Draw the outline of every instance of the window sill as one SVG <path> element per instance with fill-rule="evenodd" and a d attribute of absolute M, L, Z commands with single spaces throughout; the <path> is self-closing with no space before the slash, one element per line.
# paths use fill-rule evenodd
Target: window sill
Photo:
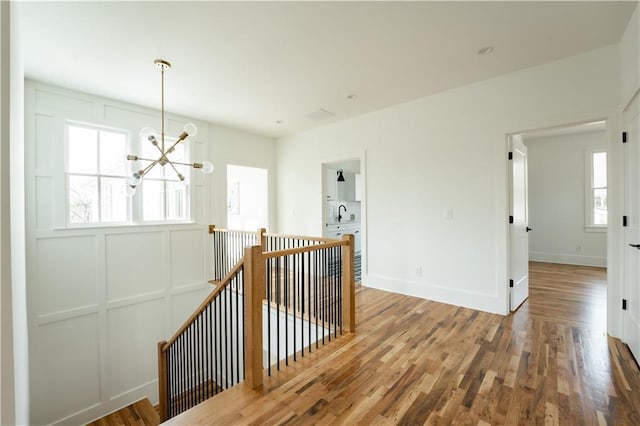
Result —
<path fill-rule="evenodd" d="M 114 230 L 119 232 L 137 229 L 158 228 L 182 226 L 187 227 L 191 227 L 194 225 L 205 226 L 205 225 L 192 221 L 164 221 L 162 222 L 150 222 L 139 224 L 124 224 L 120 223 L 112 224 L 99 224 L 77 225 L 72 225 L 65 227 L 59 227 L 53 228 L 53 231 L 71 231 Z"/>
<path fill-rule="evenodd" d="M 585 226 L 584 230 L 588 233 L 606 233 L 607 231 L 607 226 Z"/>

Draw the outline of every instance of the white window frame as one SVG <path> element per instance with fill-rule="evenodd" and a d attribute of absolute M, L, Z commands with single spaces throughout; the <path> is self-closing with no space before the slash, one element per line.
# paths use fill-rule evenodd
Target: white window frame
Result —
<path fill-rule="evenodd" d="M 158 224 L 174 224 L 193 223 L 191 212 L 191 191 L 192 185 L 188 184 L 185 191 L 184 208 L 185 213 L 183 219 L 166 219 L 168 208 L 166 193 L 167 182 L 179 182 L 179 179 L 170 165 L 164 165 L 166 172 L 162 178 L 156 177 L 145 177 L 137 189 L 136 195 L 133 196 L 134 203 L 133 210 L 133 220 L 135 224 L 153 225 Z M 143 205 L 145 185 L 145 181 L 151 181 L 162 182 L 165 189 L 164 204 L 164 215 L 165 219 L 155 220 L 144 220 L 144 205 Z M 190 141 L 181 141 L 184 151 L 184 158 L 181 162 L 190 163 L 191 154 Z M 134 161 L 131 166 L 132 171 L 137 170 L 149 164 L 148 162 Z M 138 144 L 132 149 L 136 152 L 142 153 L 143 149 L 142 144 L 148 142 L 136 137 Z M 185 167 L 184 174 L 187 182 L 192 182 L 192 167 Z M 178 139 L 165 136 L 165 146 L 170 147 Z M 159 164 L 153 168 L 163 168 Z M 157 156 L 155 153 L 151 158 L 157 158 L 159 151 Z M 145 157 L 145 155 L 140 156 Z"/>
<path fill-rule="evenodd" d="M 589 148 L 585 150 L 585 221 L 585 232 L 606 232 L 608 224 L 594 224 L 594 189 L 607 189 L 607 196 L 608 194 L 609 156 L 606 148 Z M 594 185 L 594 166 L 593 159 L 594 155 L 599 153 L 605 153 L 607 156 L 607 186 L 595 188 Z M 609 221 L 609 217 L 607 217 L 607 222 Z"/>
<path fill-rule="evenodd" d="M 133 171 L 149 163 L 127 161 L 123 156 L 123 162 L 125 166 L 125 176 L 101 174 L 99 167 L 100 153 L 98 141 L 97 156 L 97 169 L 95 174 L 91 173 L 77 173 L 69 171 L 69 127 L 77 127 L 90 129 L 98 132 L 98 139 L 101 130 L 126 135 L 126 152 L 142 152 L 141 140 L 137 137 L 131 137 L 131 131 L 106 125 L 69 120 L 65 120 L 64 127 L 64 179 L 65 185 L 64 196 L 65 228 L 93 228 L 131 226 L 156 225 L 189 224 L 194 223 L 192 216 L 192 185 L 186 185 L 184 204 L 184 215 L 182 219 L 144 220 L 144 184 L 146 179 L 138 186 L 138 190 L 134 196 L 128 198 L 126 221 L 102 221 L 100 183 L 100 177 L 113 178 L 124 178 Z M 97 195 L 98 199 L 98 221 L 83 223 L 71 222 L 70 195 L 70 175 L 77 176 L 87 176 L 96 177 L 98 181 Z M 168 182 L 178 181 L 177 175 L 174 180 L 170 174 L 174 172 L 171 168 L 163 178 L 149 178 L 148 180 L 163 182 L 165 189 Z M 184 147 L 184 162 L 189 163 L 191 152 L 190 143 L 183 141 Z M 184 173 L 188 183 L 193 179 L 191 167 L 187 167 Z M 168 207 L 166 194 L 164 200 L 164 215 L 166 219 Z M 166 143 L 173 143 L 177 139 L 165 138 Z M 162 167 L 160 164 L 154 167 Z M 172 167 L 168 165 L 164 167 Z"/>
<path fill-rule="evenodd" d="M 100 173 L 100 132 L 102 131 L 121 134 L 125 136 L 125 150 L 129 148 L 130 144 L 130 133 L 126 130 L 101 125 L 79 122 L 66 119 L 64 131 L 64 164 L 65 186 L 65 223 L 68 228 L 80 228 L 110 226 L 119 226 L 126 225 L 131 223 L 131 202 L 127 201 L 126 221 L 103 221 L 101 217 L 102 213 L 101 204 L 102 202 L 100 182 L 101 178 L 126 178 L 127 169 L 125 167 L 125 175 L 120 175 L 104 174 Z M 94 222 L 78 223 L 71 221 L 70 196 L 70 176 L 85 176 L 97 178 L 98 220 Z M 79 173 L 69 171 L 69 127 L 75 127 L 93 130 L 97 132 L 98 143 L 96 151 L 96 173 Z"/>

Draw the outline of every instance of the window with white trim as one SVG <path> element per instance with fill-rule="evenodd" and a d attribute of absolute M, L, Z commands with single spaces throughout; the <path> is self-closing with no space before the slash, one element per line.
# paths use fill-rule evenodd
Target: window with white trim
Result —
<path fill-rule="evenodd" d="M 178 173 L 188 177 L 190 173 L 189 167 L 182 165 L 174 165 L 168 164 L 164 166 L 157 165 L 145 174 L 140 187 L 142 200 L 142 221 L 147 222 L 170 221 L 183 221 L 188 219 L 188 190 L 186 185 L 178 179 Z M 175 146 L 174 150 L 167 155 L 171 161 L 176 162 L 188 163 L 188 150 L 185 141 Z M 141 158 L 157 158 L 159 153 L 156 147 L 145 140 L 141 140 Z M 165 138 L 165 143 L 168 147 L 175 143 L 176 139 Z"/>
<path fill-rule="evenodd" d="M 589 151 L 587 164 L 588 168 L 587 186 L 588 190 L 586 196 L 586 209 L 585 213 L 586 221 L 586 226 L 590 228 L 606 228 L 608 220 L 607 201 L 607 152 L 604 150 Z"/>
<path fill-rule="evenodd" d="M 67 222 L 69 226 L 96 225 L 120 225 L 144 223 L 173 222 L 189 221 L 189 188 L 179 180 L 178 175 L 171 165 L 156 165 L 145 175 L 134 197 L 127 196 L 126 176 L 131 175 L 131 168 L 135 169 L 145 166 L 140 161 L 131 163 L 125 160 L 128 152 L 132 149 L 127 131 L 87 124 L 80 124 L 69 122 L 66 126 L 66 171 L 67 193 Z M 188 163 L 189 151 L 184 142 L 175 146 L 175 150 L 168 155 L 172 161 Z M 158 150 L 146 141 L 140 141 L 141 158 L 158 158 Z M 176 171 L 188 177 L 191 172 L 187 166 L 175 165 Z M 176 140 L 166 139 L 168 145 Z"/>
<path fill-rule="evenodd" d="M 93 126 L 68 123 L 66 127 L 66 167 L 67 189 L 67 220 L 70 225 L 85 224 L 99 224 L 103 223 L 120 224 L 130 222 L 129 200 L 123 190 L 125 183 L 125 164 L 123 159 L 126 154 L 128 136 L 126 132 Z"/>

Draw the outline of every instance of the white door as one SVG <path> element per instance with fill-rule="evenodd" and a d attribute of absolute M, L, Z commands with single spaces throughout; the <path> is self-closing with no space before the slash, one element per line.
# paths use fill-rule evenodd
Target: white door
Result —
<path fill-rule="evenodd" d="M 510 142 L 510 150 L 511 154 L 510 167 L 511 189 L 510 226 L 510 307 L 513 312 L 528 298 L 529 291 L 528 270 L 529 253 L 528 200 L 527 149 L 520 136 L 512 136 Z"/>
<path fill-rule="evenodd" d="M 639 96 L 636 96 L 632 104 L 624 113 L 624 125 L 627 136 L 627 142 L 624 147 L 625 163 L 625 214 L 627 218 L 627 225 L 624 229 L 625 241 L 625 280 L 624 297 L 627 301 L 627 310 L 623 312 L 623 316 L 625 339 L 636 359 L 640 362 L 640 141 Z"/>

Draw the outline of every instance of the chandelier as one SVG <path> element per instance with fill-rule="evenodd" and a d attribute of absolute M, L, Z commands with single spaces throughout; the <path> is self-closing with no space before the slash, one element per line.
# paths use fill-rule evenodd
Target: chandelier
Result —
<path fill-rule="evenodd" d="M 185 176 L 179 172 L 176 166 L 186 166 L 198 169 L 207 175 L 213 171 L 213 164 L 209 161 L 189 163 L 174 161 L 169 158 L 169 155 L 174 152 L 177 145 L 185 140 L 190 136 L 195 136 L 197 133 L 197 126 L 192 123 L 188 123 L 184 126 L 184 130 L 178 137 L 176 141 L 167 146 L 165 144 L 165 120 L 164 97 L 164 71 L 172 66 L 166 60 L 156 59 L 154 62 L 161 72 L 161 130 L 160 134 L 150 127 L 143 128 L 140 132 L 140 136 L 142 143 L 148 142 L 157 149 L 159 156 L 155 159 L 145 158 L 131 154 L 127 155 L 127 160 L 134 161 L 140 161 L 148 163 L 147 165 L 129 175 L 126 179 L 126 191 L 129 196 L 135 194 L 137 186 L 141 184 L 144 176 L 157 165 L 164 166 L 169 165 L 175 172 L 180 182 L 185 183 Z"/>

